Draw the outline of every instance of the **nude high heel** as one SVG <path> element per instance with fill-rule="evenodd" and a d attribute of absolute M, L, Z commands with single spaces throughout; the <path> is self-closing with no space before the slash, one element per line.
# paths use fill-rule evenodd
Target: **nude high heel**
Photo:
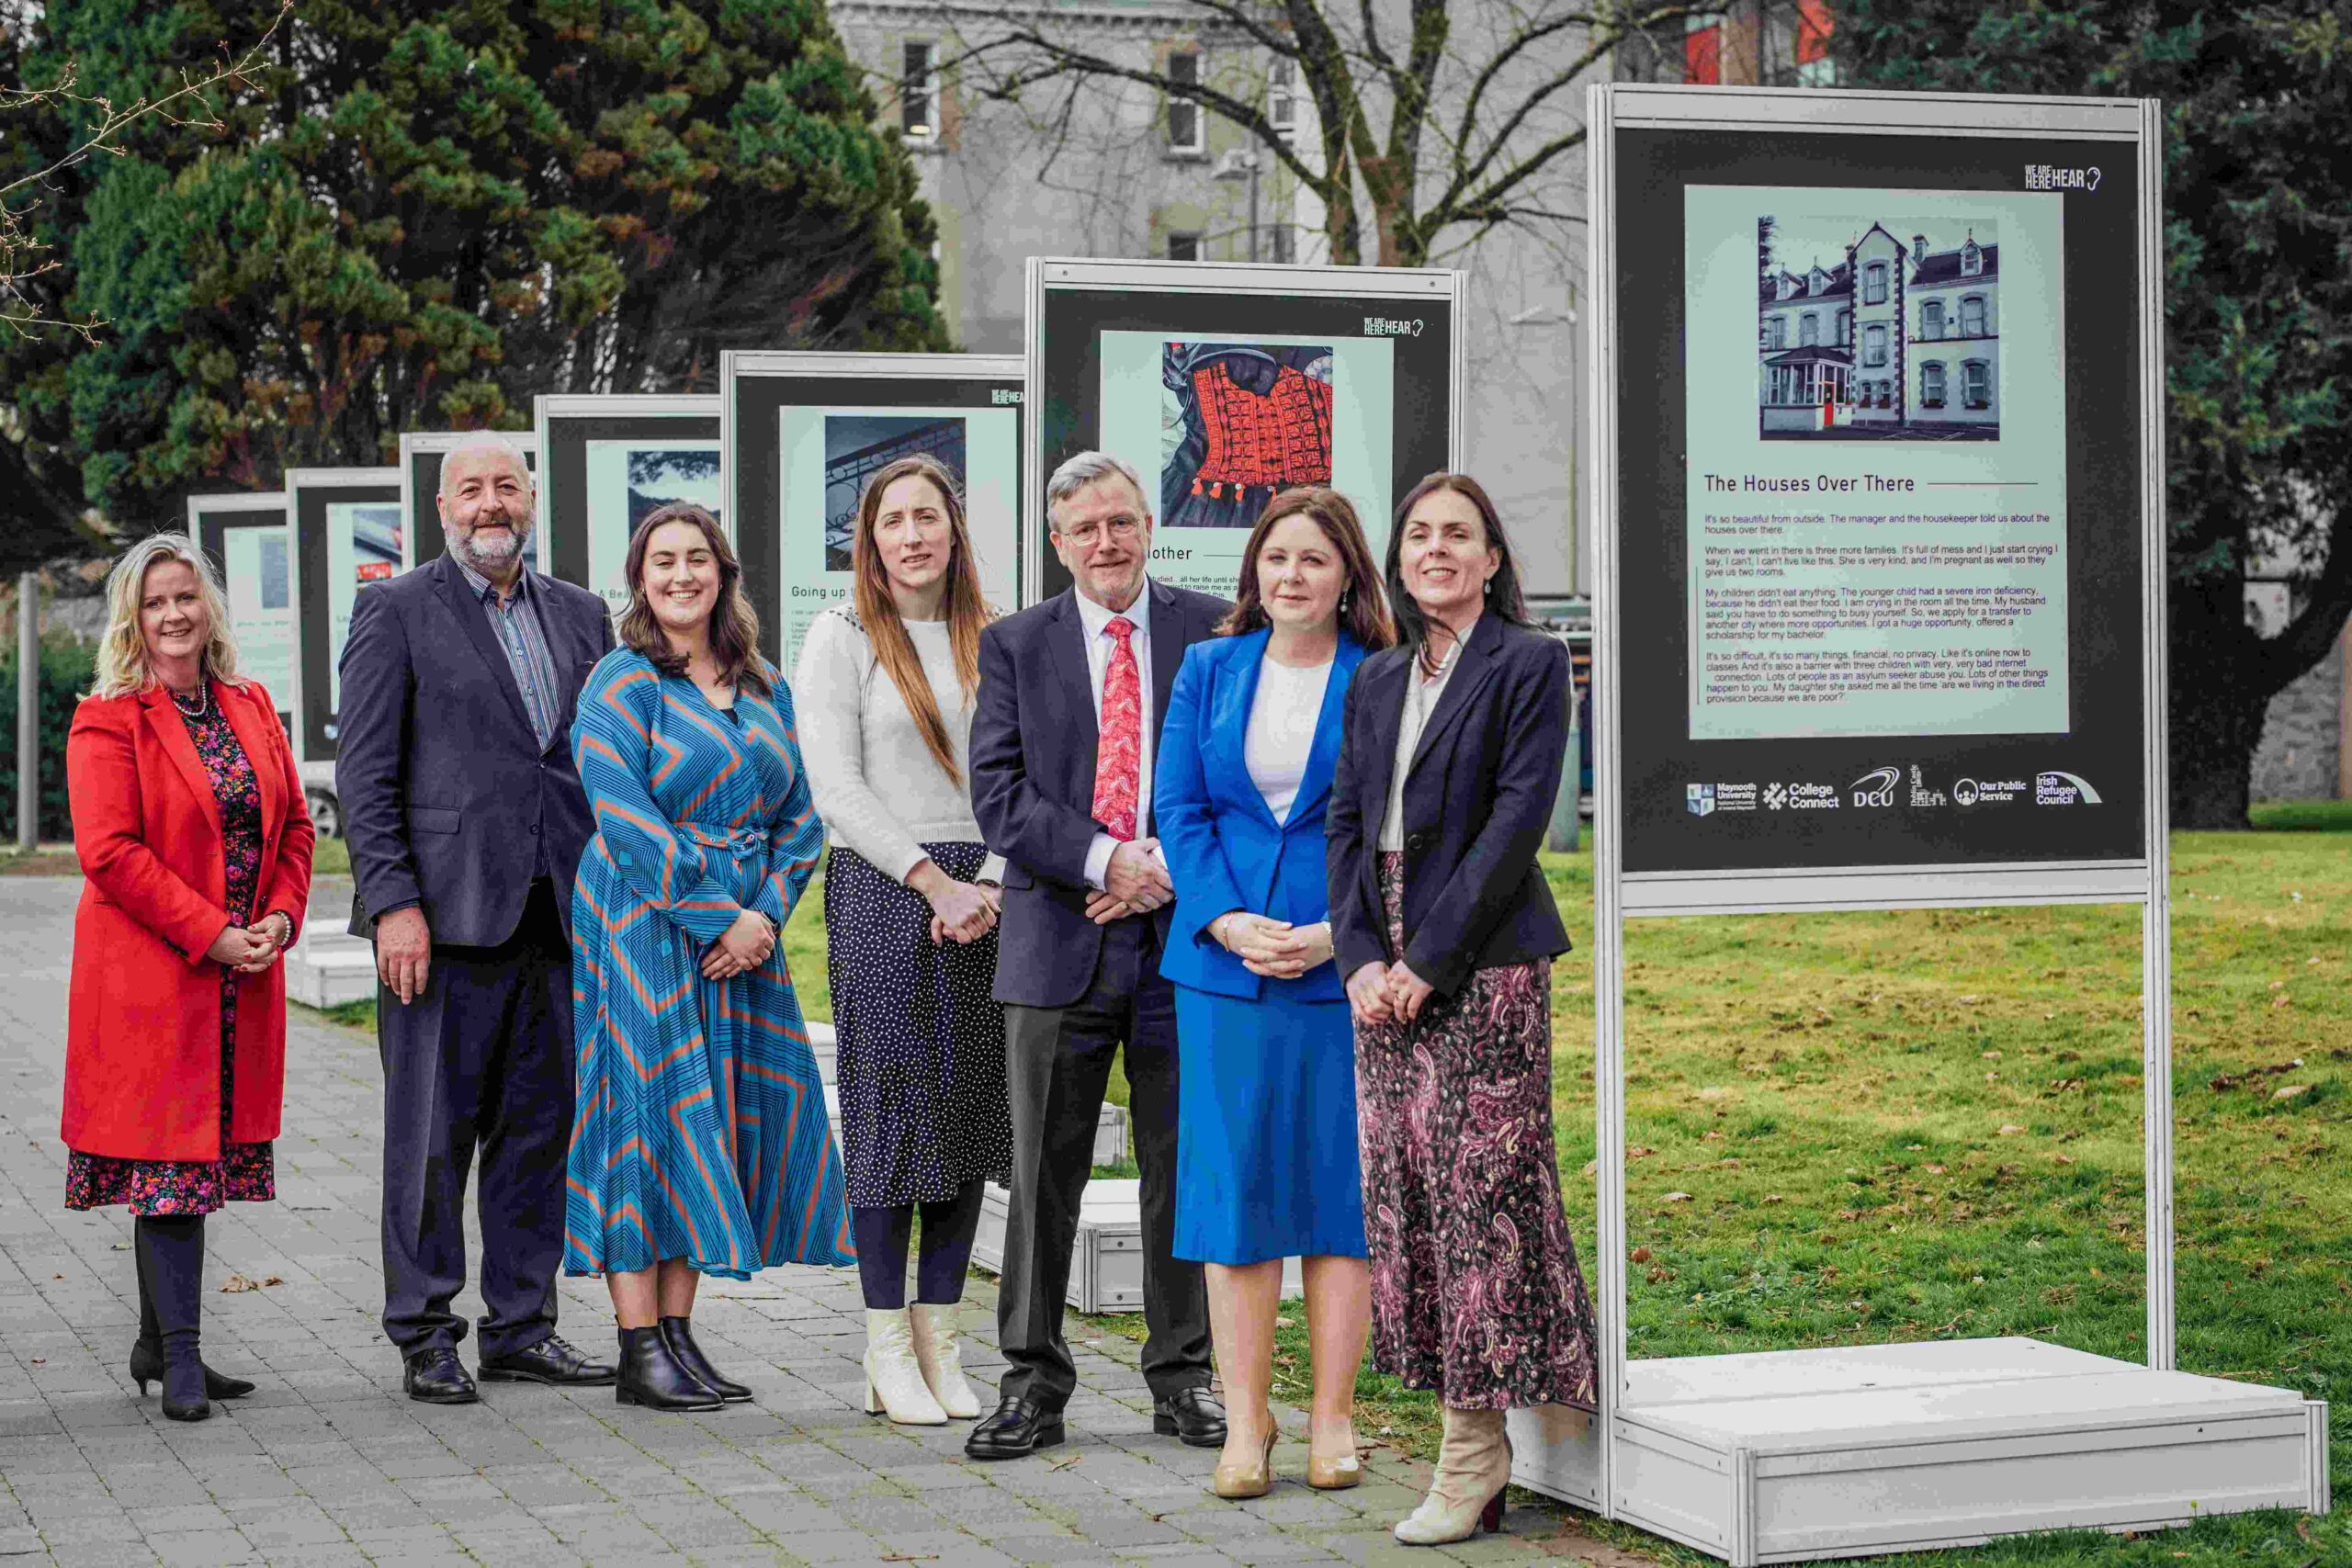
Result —
<path fill-rule="evenodd" d="M 1255 1464 L 1218 1464 L 1214 1471 L 1211 1490 L 1221 1498 L 1243 1500 L 1265 1495 L 1272 1489 L 1272 1478 L 1271 1461 L 1272 1450 L 1279 1437 L 1279 1428 L 1270 1426 L 1261 1456 Z"/>
<path fill-rule="evenodd" d="M 1503 1508 L 1503 1494 L 1512 1469 L 1503 1410 L 1462 1410 L 1443 1408 L 1443 1438 L 1430 1492 L 1415 1513 L 1394 1527 L 1395 1538 L 1408 1545 L 1435 1545 L 1464 1540 L 1482 1529 L 1499 1529 Z"/>
<path fill-rule="evenodd" d="M 1363 1481 L 1363 1471 L 1351 1430 L 1346 1447 L 1337 1454 L 1328 1456 L 1313 1453 L 1311 1440 L 1306 1479 L 1311 1487 L 1323 1490 L 1339 1490 L 1357 1486 Z"/>

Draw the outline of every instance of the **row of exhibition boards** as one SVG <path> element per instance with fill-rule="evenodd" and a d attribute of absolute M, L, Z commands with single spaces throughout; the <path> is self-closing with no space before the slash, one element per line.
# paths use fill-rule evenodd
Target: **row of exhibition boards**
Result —
<path fill-rule="evenodd" d="M 813 615 L 850 593 L 854 510 L 867 477 L 899 457 L 924 453 L 960 477 L 984 589 L 1001 609 L 1034 604 L 1068 586 L 1043 527 L 1045 476 L 1073 452 L 1108 449 L 1144 475 L 1156 519 L 1151 570 L 1163 581 L 1232 595 L 1249 528 L 1276 489 L 1329 484 L 1355 502 L 1375 553 L 1385 550 L 1393 502 L 1424 474 L 1459 463 L 1463 275 L 1451 271 L 1035 259 L 1029 264 L 1025 355 L 726 352 L 715 396 L 540 395 L 533 431 L 506 435 L 535 468 L 538 502 L 533 565 L 625 605 L 624 559 L 634 526 L 661 504 L 691 500 L 717 513 L 735 545 L 768 655 L 789 672 Z M 283 491 L 192 496 L 187 526 L 222 574 L 243 667 L 275 695 L 305 767 L 330 765 L 337 753 L 340 656 L 358 592 L 433 558 L 444 548 L 436 496 L 442 458 L 469 434 L 403 434 L 398 468 L 290 469 Z"/>

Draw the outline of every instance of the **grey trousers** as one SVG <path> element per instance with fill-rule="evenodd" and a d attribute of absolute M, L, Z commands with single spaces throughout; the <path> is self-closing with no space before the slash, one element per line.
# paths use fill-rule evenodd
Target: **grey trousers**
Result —
<path fill-rule="evenodd" d="M 1093 983 L 1076 1003 L 1061 1009 L 1005 1008 L 1013 1168 L 998 1313 L 1001 1349 L 1009 1363 L 999 1393 L 1059 1410 L 1076 1389 L 1075 1369 L 1062 1332 L 1063 1314 L 1082 1194 L 1090 1175 L 1100 1110 L 1114 1056 L 1124 1043 L 1132 1132 L 1140 1174 L 1148 1334 L 1140 1366 L 1156 1399 L 1211 1383 L 1208 1306 L 1200 1266 L 1173 1257 L 1178 1110 L 1178 1050 L 1172 987 L 1159 973 L 1159 942 L 1149 919 L 1130 917 L 1107 927 Z"/>

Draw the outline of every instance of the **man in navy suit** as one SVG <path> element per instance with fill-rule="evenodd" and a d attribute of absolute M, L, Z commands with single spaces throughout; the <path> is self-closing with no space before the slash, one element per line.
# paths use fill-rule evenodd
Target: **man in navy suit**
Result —
<path fill-rule="evenodd" d="M 467 1325 L 449 1307 L 467 1279 L 463 1199 L 469 1165 L 481 1155 L 477 1199 L 482 1234 L 480 1370 L 483 1379 L 573 1385 L 612 1384 L 614 1369 L 591 1360 L 554 1334 L 574 1069 L 568 918 L 576 866 L 594 826 L 569 744 L 575 699 L 590 670 L 615 641 L 601 597 L 524 567 L 536 502 L 528 468 L 511 444 L 488 434 L 447 455 L 437 500 L 448 546 L 445 556 L 357 595 L 342 661 L 337 782 L 356 886 L 351 931 L 374 939 L 379 978 L 378 1029 L 386 1077 L 382 1235 L 387 1296 L 384 1328 L 404 1358 L 406 1392 L 423 1403 L 468 1404 L 480 1396 L 455 1351 Z"/>
<path fill-rule="evenodd" d="M 1014 1161 L 999 1307 L 1001 1347 L 1009 1362 L 997 1409 L 972 1430 L 966 1451 L 976 1460 L 1012 1459 L 1060 1442 L 1076 1372 L 1061 1330 L 1065 1294 L 1099 1115 L 1114 1057 L 1123 1045 L 1141 1190 L 1148 1332 L 1141 1366 L 1155 1398 L 1154 1430 L 1198 1447 L 1224 1444 L 1225 1412 L 1211 1394 L 1210 1337 L 1201 1267 L 1172 1257 L 1179 1064 L 1171 986 L 1159 973 L 1173 894 L 1149 828 L 1152 750 L 1185 648 L 1210 636 L 1228 606 L 1223 600 L 1151 581 L 1147 573 L 1153 518 L 1138 475 L 1109 454 L 1084 452 L 1063 463 L 1046 486 L 1052 540 L 1074 588 L 984 630 L 969 755 L 975 813 L 989 847 L 1006 858 L 995 997 L 1005 1008 Z"/>

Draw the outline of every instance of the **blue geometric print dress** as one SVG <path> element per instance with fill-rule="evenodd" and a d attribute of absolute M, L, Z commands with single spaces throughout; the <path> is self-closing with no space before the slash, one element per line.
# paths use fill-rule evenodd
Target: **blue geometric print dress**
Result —
<path fill-rule="evenodd" d="M 640 1270 L 682 1257 L 701 1272 L 738 1279 L 778 1263 L 854 1263 L 842 1164 L 828 1124 L 822 1088 L 780 944 L 760 969 L 717 982 L 700 976 L 701 955 L 746 907 L 784 925 L 816 866 L 824 842 L 794 732 L 789 692 L 776 677 L 773 701 L 740 686 L 730 710 L 717 709 L 690 678 L 662 676 L 645 657 L 624 648 L 605 655 L 588 678 L 572 731 L 574 754 L 599 829 L 582 860 L 573 899 L 577 1105 L 569 1154 L 565 1268 L 571 1275 Z"/>

